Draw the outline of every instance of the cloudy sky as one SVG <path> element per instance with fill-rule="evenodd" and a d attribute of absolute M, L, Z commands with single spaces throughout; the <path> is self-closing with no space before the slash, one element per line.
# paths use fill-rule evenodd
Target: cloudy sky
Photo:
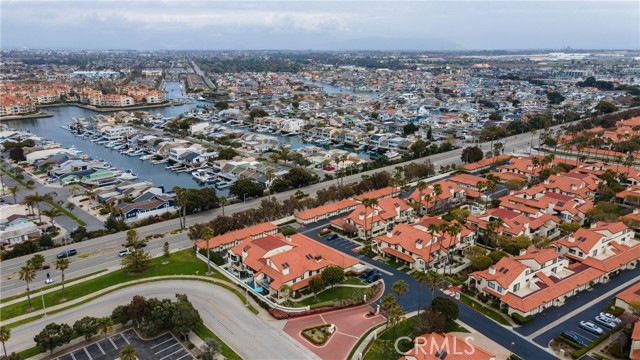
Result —
<path fill-rule="evenodd" d="M 1 48 L 110 49 L 307 49 L 332 50 L 357 49 L 462 50 L 485 49 L 558 49 L 567 47 L 586 49 L 640 49 L 640 1 L 507 0 L 497 1 L 357 1 L 258 1 L 132 1 L 110 0 L 77 1 L 71 0 L 55 1 L 1 0 L 0 5 Z"/>

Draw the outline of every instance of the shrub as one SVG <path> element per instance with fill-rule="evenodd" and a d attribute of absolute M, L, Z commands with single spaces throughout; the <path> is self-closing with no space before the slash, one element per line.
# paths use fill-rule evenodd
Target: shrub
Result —
<path fill-rule="evenodd" d="M 531 315 L 524 317 L 516 313 L 513 313 L 511 316 L 517 324 L 523 325 L 533 320 L 534 317 Z"/>
<path fill-rule="evenodd" d="M 625 311 L 624 308 L 615 306 L 612 306 L 608 311 L 608 312 L 617 317 L 621 316 L 624 312 Z"/>
<path fill-rule="evenodd" d="M 556 341 L 565 343 L 577 350 L 582 348 L 583 347 L 573 341 L 562 336 L 560 336 L 555 339 Z"/>
<path fill-rule="evenodd" d="M 581 357 L 585 354 L 610 336 L 610 333 L 605 333 L 599 337 L 586 347 L 582 349 L 578 350 L 575 351 L 571 354 L 572 358 L 577 359 Z"/>

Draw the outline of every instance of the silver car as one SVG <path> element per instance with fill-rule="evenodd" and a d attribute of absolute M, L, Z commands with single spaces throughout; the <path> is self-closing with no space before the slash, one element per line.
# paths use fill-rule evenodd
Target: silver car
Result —
<path fill-rule="evenodd" d="M 609 320 L 618 324 L 622 322 L 622 320 L 615 316 L 609 313 L 600 312 L 600 316 L 607 318 Z"/>
<path fill-rule="evenodd" d="M 602 335 L 604 333 L 603 329 L 599 327 L 593 323 L 588 321 L 581 321 L 580 323 L 580 327 L 585 330 L 598 335 Z"/>

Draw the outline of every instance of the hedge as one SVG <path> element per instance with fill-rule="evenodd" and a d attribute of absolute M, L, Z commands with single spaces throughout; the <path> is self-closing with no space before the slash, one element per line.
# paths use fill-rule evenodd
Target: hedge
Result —
<path fill-rule="evenodd" d="M 575 349 L 578 350 L 583 348 L 584 347 L 571 340 L 562 336 L 560 336 L 555 339 L 555 340 L 569 345 Z"/>
<path fill-rule="evenodd" d="M 607 310 L 609 313 L 617 317 L 621 316 L 625 311 L 625 309 L 621 307 L 616 306 L 612 306 L 609 310 Z"/>
<path fill-rule="evenodd" d="M 605 333 L 599 337 L 586 347 L 582 349 L 578 350 L 575 351 L 571 354 L 572 358 L 577 359 L 581 357 L 600 343 L 607 339 L 611 334 L 612 333 Z"/>
<path fill-rule="evenodd" d="M 327 329 L 331 327 L 331 324 L 322 324 L 324 325 L 320 325 L 313 327 L 304 329 L 301 331 L 301 335 L 310 341 L 317 345 L 321 345 L 325 344 L 331 335 L 332 334 L 328 334 L 328 331 L 323 329 Z M 320 330 L 323 332 L 324 336 L 324 341 L 318 341 L 314 338 L 305 333 L 311 330 Z"/>
<path fill-rule="evenodd" d="M 534 316 L 533 315 L 529 315 L 525 317 L 522 316 L 516 313 L 513 313 L 511 316 L 516 323 L 523 325 L 533 320 Z"/>

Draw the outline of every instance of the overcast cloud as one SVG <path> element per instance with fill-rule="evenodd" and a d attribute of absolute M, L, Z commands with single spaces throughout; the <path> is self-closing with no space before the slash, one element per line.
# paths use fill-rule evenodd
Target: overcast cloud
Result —
<path fill-rule="evenodd" d="M 640 49 L 640 1 L 412 1 L 284 1 L 280 2 L 216 1 L 34 1 L 1 0 L 0 5 L 1 18 L 0 39 L 3 48 L 130 49 L 308 49 L 331 50 L 358 49 L 461 50 L 484 49 L 556 49 L 570 47 L 577 49 Z"/>

